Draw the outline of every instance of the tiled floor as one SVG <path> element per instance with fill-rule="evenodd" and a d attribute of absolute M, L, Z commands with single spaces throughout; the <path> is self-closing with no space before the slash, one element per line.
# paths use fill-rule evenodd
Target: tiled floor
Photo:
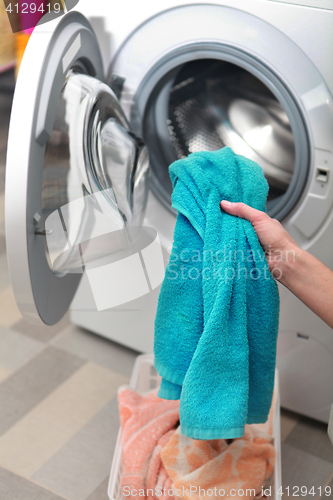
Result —
<path fill-rule="evenodd" d="M 107 482 L 119 424 L 116 396 L 118 385 L 128 383 L 133 364 L 137 353 L 90 333 L 70 324 L 68 316 L 55 327 L 33 327 L 23 320 L 16 306 L 10 285 L 5 253 L 4 222 L 4 179 L 6 140 L 11 102 L 10 81 L 0 76 L 0 500 L 107 500 Z M 287 487 L 301 486 L 314 487 L 315 495 L 307 494 L 303 498 L 315 499 L 320 497 L 320 489 L 330 484 L 333 492 L 333 448 L 328 438 L 326 425 L 282 409 L 282 458 L 283 498 L 287 496 Z"/>

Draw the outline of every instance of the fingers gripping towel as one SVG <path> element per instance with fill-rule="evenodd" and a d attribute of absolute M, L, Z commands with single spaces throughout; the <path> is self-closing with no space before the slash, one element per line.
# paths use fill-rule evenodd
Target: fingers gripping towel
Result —
<path fill-rule="evenodd" d="M 172 164 L 168 169 L 173 185 L 172 206 L 178 211 L 172 251 L 160 292 L 155 322 L 154 351 L 154 365 L 163 379 L 158 396 L 165 399 L 180 399 L 180 430 L 183 435 L 196 439 L 225 439 L 243 437 L 245 424 L 263 423 L 267 420 L 273 395 L 279 311 L 279 298 L 277 286 L 270 273 L 265 255 L 250 222 L 225 213 L 220 208 L 220 201 L 224 199 L 234 202 L 242 202 L 264 212 L 268 187 L 261 168 L 254 162 L 234 153 L 230 148 L 226 147 L 214 152 L 197 152 Z"/>

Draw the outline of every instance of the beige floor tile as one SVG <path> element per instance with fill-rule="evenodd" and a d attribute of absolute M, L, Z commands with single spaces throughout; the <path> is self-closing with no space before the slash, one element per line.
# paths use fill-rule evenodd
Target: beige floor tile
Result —
<path fill-rule="evenodd" d="M 13 371 L 17 369 L 45 346 L 43 344 L 24 335 L 4 327 L 0 325 L 0 364 L 6 368 Z"/>
<path fill-rule="evenodd" d="M 78 357 L 60 350 L 53 347 L 48 347 L 41 351 L 6 379 L 0 385 L 0 436 L 7 432 L 54 391 L 58 388 L 83 366 L 86 362 Z"/>
<path fill-rule="evenodd" d="M 284 409 L 281 409 L 281 441 L 284 441 L 299 421 L 300 417 L 300 416 L 294 413 Z"/>
<path fill-rule="evenodd" d="M 131 376 L 134 363 L 137 356 L 138 352 L 87 331 L 75 325 L 71 325 L 63 334 L 52 340 L 52 344 L 59 348 L 63 349 L 85 359 L 95 364 L 101 365 L 129 377 Z"/>
<path fill-rule="evenodd" d="M 109 500 L 108 493 L 107 495 L 108 489 L 109 476 L 107 476 L 104 480 L 94 492 L 89 496 L 87 500 Z"/>
<path fill-rule="evenodd" d="M 22 319 L 21 314 L 16 304 L 13 292 L 11 287 L 8 287 L 0 292 L 0 324 L 6 327 L 10 327 L 11 326 Z"/>
<path fill-rule="evenodd" d="M 16 475 L 9 471 L 0 468 L 0 496 L 1 500 L 65 500 L 65 499 L 42 487 Z"/>
<path fill-rule="evenodd" d="M 17 323 L 12 325 L 11 329 L 21 333 L 33 339 L 43 343 L 47 343 L 61 332 L 65 331 L 71 326 L 70 321 L 70 316 L 68 311 L 65 315 L 57 324 L 50 326 L 43 324 L 36 325 L 29 323 L 23 319 Z"/>
<path fill-rule="evenodd" d="M 129 382 L 126 377 L 110 370 L 91 363 L 87 363 L 0 438 L 0 465 L 24 477 L 31 477 L 48 460 L 58 451 L 110 400 L 115 396 L 119 385 Z"/>
<path fill-rule="evenodd" d="M 12 372 L 8 369 L 2 366 L 0 366 L 0 383 L 8 377 Z"/>
<path fill-rule="evenodd" d="M 91 419 L 85 427 L 80 431 L 33 476 L 32 480 L 66 498 L 73 500 L 86 500 L 109 474 L 114 450 L 119 428 L 119 415 L 117 399 L 116 397 L 103 407 L 101 411 Z M 95 500 L 108 500 L 103 497 L 96 496 Z M 104 490 L 107 497 L 107 483 Z M 143 500 L 138 498 L 132 500 Z"/>

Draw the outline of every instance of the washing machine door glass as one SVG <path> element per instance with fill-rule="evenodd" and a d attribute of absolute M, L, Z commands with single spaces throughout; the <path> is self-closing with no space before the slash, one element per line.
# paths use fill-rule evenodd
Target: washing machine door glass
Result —
<path fill-rule="evenodd" d="M 243 68 L 238 61 L 238 53 L 229 55 L 235 62 L 223 60 L 226 55 L 220 47 L 215 54 L 222 59 L 207 58 L 191 60 L 174 68 L 164 75 L 157 84 L 147 105 L 144 124 L 144 136 L 147 144 L 150 149 L 153 174 L 152 185 L 154 192 L 165 205 L 170 209 L 172 188 L 167 168 L 170 163 L 198 151 L 214 151 L 226 146 L 231 147 L 236 154 L 242 155 L 258 163 L 262 168 L 269 185 L 267 209 L 271 216 L 283 221 L 302 194 L 308 168 L 308 140 L 303 119 L 292 97 L 274 74 L 267 69 L 269 78 L 261 75 L 260 71 L 251 66 L 252 58 Z M 268 82 L 280 97 L 281 102 L 267 84 Z M 292 130 L 290 117 L 291 115 L 296 125 Z"/>
<path fill-rule="evenodd" d="M 247 71 L 233 64 L 222 61 L 213 61 L 209 60 L 186 64 L 179 72 L 170 93 L 169 108 L 169 125 L 172 135 L 172 140 L 177 156 L 181 158 L 195 151 L 219 149 L 224 146 L 229 146 L 237 153 L 252 159 L 261 165 L 270 186 L 270 200 L 284 193 L 290 184 L 294 168 L 295 158 L 294 140 L 288 117 L 280 103 L 268 88 L 257 78 Z"/>
<path fill-rule="evenodd" d="M 72 12 L 61 18 L 36 28 L 30 40 L 22 63 L 14 97 L 8 145 L 6 183 L 6 232 L 9 266 L 14 293 L 22 315 L 29 321 L 53 324 L 60 320 L 67 310 L 85 270 L 113 254 L 126 251 L 136 241 L 143 219 L 147 200 L 149 165 L 147 149 L 141 140 L 133 134 L 115 96 L 104 80 L 102 61 L 96 38 L 88 21 L 80 13 Z"/>

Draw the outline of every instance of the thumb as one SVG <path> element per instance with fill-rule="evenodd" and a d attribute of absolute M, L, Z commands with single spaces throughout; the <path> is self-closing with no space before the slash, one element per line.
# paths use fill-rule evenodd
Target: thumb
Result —
<path fill-rule="evenodd" d="M 224 200 L 222 200 L 220 204 L 221 208 L 230 215 L 234 215 L 247 220 L 253 224 L 261 221 L 265 218 L 266 214 L 264 212 L 255 209 L 243 203 L 235 203 Z"/>

